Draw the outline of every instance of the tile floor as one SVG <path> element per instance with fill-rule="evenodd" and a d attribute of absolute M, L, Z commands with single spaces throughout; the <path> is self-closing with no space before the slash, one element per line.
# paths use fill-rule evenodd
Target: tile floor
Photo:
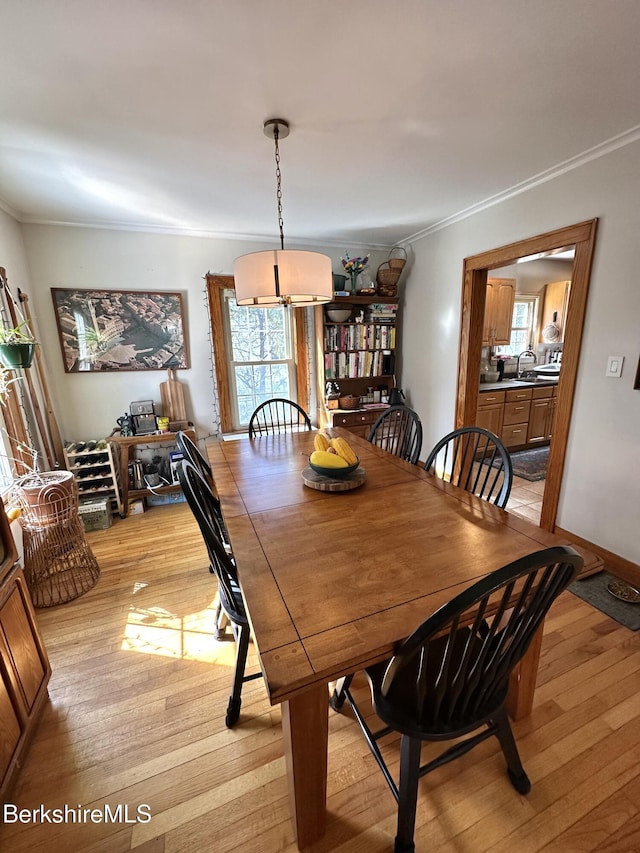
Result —
<path fill-rule="evenodd" d="M 542 499 L 545 486 L 545 480 L 541 480 L 532 482 L 519 477 L 514 477 L 512 488 L 507 506 L 508 510 L 533 522 L 539 525 L 542 505 Z"/>

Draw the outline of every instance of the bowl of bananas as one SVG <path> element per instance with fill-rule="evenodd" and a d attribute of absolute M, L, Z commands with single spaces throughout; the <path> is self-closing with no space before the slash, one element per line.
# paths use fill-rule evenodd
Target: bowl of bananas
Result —
<path fill-rule="evenodd" d="M 342 478 L 352 473 L 359 467 L 360 461 L 358 457 L 345 439 L 341 438 L 330 438 L 319 431 L 314 438 L 314 450 L 309 459 L 309 465 L 312 470 L 323 476 L 334 478 Z"/>

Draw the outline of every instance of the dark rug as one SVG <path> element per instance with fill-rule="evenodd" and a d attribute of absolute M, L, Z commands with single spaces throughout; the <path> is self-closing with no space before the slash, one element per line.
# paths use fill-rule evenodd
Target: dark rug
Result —
<path fill-rule="evenodd" d="M 516 452 L 510 454 L 513 467 L 513 471 L 514 475 L 530 481 L 537 481 L 545 479 L 548 461 L 549 446 Z"/>
<path fill-rule="evenodd" d="M 640 604 L 631 604 L 618 599 L 609 593 L 607 587 L 609 582 L 619 580 L 603 570 L 603 572 L 590 576 L 584 580 L 575 581 L 567 587 L 571 592 L 605 614 L 631 630 L 635 631 L 640 629 Z"/>

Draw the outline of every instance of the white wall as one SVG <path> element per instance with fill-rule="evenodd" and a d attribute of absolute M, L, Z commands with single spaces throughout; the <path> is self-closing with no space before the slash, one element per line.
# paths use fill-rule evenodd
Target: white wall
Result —
<path fill-rule="evenodd" d="M 9 215 L 0 208 L 0 265 L 6 269 L 9 288 L 17 299 L 18 287 L 27 293 L 30 286 L 26 253 L 21 226 Z"/>
<path fill-rule="evenodd" d="M 216 434 L 218 429 L 217 402 L 215 398 L 208 312 L 206 308 L 204 275 L 208 272 L 230 275 L 235 257 L 246 252 L 265 250 L 268 244 L 191 237 L 56 226 L 24 225 L 23 231 L 33 286 L 29 292 L 31 309 L 36 320 L 62 434 L 65 440 L 96 438 L 109 434 L 116 425 L 116 419 L 128 410 L 131 401 L 152 399 L 160 405 L 159 383 L 167 378 L 163 371 L 69 374 L 64 372 L 50 288 L 88 288 L 155 291 L 168 290 L 183 292 L 191 369 L 178 371 L 178 378 L 184 385 L 188 416 L 194 421 L 200 439 Z M 334 272 L 340 271 L 340 256 L 346 250 L 313 248 L 332 256 Z M 371 272 L 387 257 L 378 253 L 371 259 Z M 345 247 L 351 255 L 359 254 L 351 247 Z"/>
<path fill-rule="evenodd" d="M 577 384 L 557 521 L 558 525 L 636 563 L 640 562 L 640 538 L 637 530 L 640 502 L 640 391 L 632 390 L 640 349 L 640 293 L 635 248 L 640 230 L 639 182 L 640 168 L 640 143 L 628 146 L 413 243 L 411 270 L 405 289 L 402 336 L 402 385 L 423 420 L 425 449 L 453 427 L 456 390 L 463 258 L 583 220 L 600 218 Z M 604 378 L 608 354 L 626 356 L 622 379 Z"/>

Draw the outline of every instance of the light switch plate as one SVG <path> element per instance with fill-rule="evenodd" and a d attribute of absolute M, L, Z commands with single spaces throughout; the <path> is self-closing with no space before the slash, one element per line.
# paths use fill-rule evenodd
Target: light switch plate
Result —
<path fill-rule="evenodd" d="M 607 360 L 607 366 L 605 376 L 612 378 L 620 378 L 621 376 L 624 359 L 624 356 L 620 355 L 610 355 Z"/>

